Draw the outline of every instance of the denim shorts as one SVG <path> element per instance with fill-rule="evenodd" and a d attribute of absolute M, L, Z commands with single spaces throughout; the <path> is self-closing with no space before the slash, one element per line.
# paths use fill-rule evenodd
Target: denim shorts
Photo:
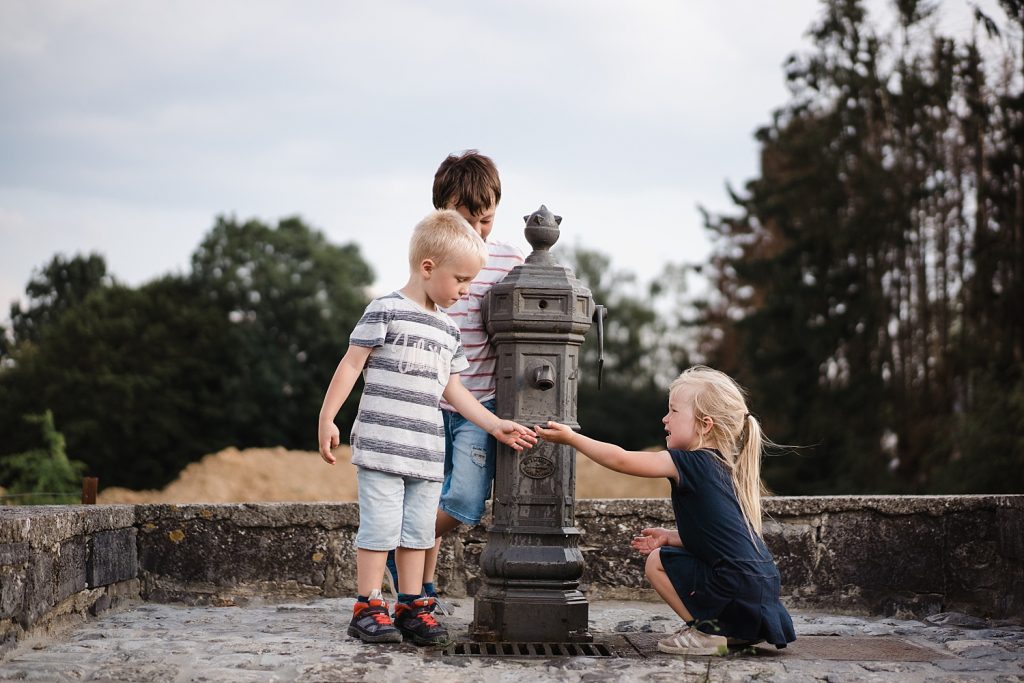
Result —
<path fill-rule="evenodd" d="M 439 509 L 464 524 L 477 525 L 483 516 L 486 501 L 490 498 L 495 472 L 495 462 L 497 443 L 494 437 L 456 412 L 442 410 L 446 440 L 446 448 L 444 470 L 445 478 L 441 493 Z M 488 400 L 481 404 L 493 413 L 495 409 L 495 400 Z"/>
<path fill-rule="evenodd" d="M 414 549 L 431 549 L 435 542 L 435 525 L 441 482 L 431 481 L 374 470 L 357 467 L 358 484 L 359 526 L 356 538 L 356 548 L 377 551 L 387 551 L 400 547 Z"/>

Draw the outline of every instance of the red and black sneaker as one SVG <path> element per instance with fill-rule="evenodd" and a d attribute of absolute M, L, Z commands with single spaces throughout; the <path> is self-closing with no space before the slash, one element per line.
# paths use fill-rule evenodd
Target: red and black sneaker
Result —
<path fill-rule="evenodd" d="M 367 602 L 356 602 L 353 612 L 353 616 L 347 631 L 349 636 L 357 638 L 366 643 L 398 643 L 403 641 L 402 633 L 392 622 L 388 609 L 388 604 L 383 598 L 380 590 L 374 590 L 370 595 Z"/>
<path fill-rule="evenodd" d="M 409 603 L 397 603 L 394 618 L 394 624 L 406 639 L 410 640 L 417 645 L 444 645 L 450 642 L 448 631 L 444 626 L 437 622 L 432 613 L 434 606 L 434 597 L 421 597 Z"/>

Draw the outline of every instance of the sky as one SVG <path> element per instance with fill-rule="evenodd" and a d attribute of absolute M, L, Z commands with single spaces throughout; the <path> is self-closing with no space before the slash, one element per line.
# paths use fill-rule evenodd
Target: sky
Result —
<path fill-rule="evenodd" d="M 609 253 L 613 267 L 652 281 L 666 264 L 700 263 L 711 250 L 699 209 L 731 211 L 727 183 L 738 189 L 758 173 L 758 150 L 753 135 L 788 98 L 781 66 L 790 54 L 811 49 L 805 33 L 821 12 L 818 0 L 642 0 L 401 1 L 397 0 L 276 2 L 249 0 L 142 2 L 135 0 L 0 0 L 0 321 L 33 274 L 55 254 L 101 253 L 116 280 L 135 286 L 166 273 L 188 273 L 191 254 L 219 215 L 274 222 L 297 214 L 336 244 L 356 242 L 376 275 L 375 294 L 403 286 L 407 277 L 406 245 L 412 228 L 431 208 L 432 173 L 447 154 L 475 147 L 495 160 L 504 185 L 493 236 L 528 250 L 521 218 L 544 204 L 563 217 L 561 243 Z M 968 32 L 972 24 L 967 1 L 944 0 L 944 23 Z M 884 23 L 884 0 L 868 2 Z"/>

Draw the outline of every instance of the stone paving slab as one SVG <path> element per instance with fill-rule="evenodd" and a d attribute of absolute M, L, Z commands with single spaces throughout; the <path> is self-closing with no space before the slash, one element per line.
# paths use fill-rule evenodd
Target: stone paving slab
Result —
<path fill-rule="evenodd" d="M 807 656 L 808 647 L 768 652 L 747 649 L 719 657 L 680 657 L 658 653 L 649 646 L 659 634 L 674 631 L 681 624 L 664 604 L 622 601 L 597 601 L 590 605 L 591 629 L 597 642 L 647 643 L 648 647 L 618 648 L 623 657 L 552 657 L 548 659 L 457 657 L 409 645 L 365 645 L 345 636 L 353 599 L 320 599 L 304 602 L 223 607 L 144 603 L 85 622 L 56 636 L 30 638 L 17 646 L 0 665 L 0 681 L 113 681 L 224 682 L 331 681 L 502 682 L 565 681 L 594 683 L 604 681 L 880 681 L 975 681 L 1024 682 L 1024 626 L 1010 621 L 991 622 L 957 614 L 938 615 L 925 621 L 794 612 L 796 630 L 821 656 Z M 935 658 L 923 661 L 890 661 L 879 655 L 896 642 L 935 653 Z M 455 615 L 446 619 L 452 633 L 464 639 L 473 610 L 472 599 L 461 599 Z M 844 638 L 863 650 L 865 659 L 824 658 L 844 651 Z"/>

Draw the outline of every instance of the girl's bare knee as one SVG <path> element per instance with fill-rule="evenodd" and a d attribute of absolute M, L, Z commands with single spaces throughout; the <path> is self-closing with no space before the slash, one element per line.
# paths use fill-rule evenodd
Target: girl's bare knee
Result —
<path fill-rule="evenodd" d="M 664 572 L 664 569 L 660 559 L 660 551 L 656 549 L 648 555 L 645 565 L 645 575 L 649 578 L 657 572 Z"/>

